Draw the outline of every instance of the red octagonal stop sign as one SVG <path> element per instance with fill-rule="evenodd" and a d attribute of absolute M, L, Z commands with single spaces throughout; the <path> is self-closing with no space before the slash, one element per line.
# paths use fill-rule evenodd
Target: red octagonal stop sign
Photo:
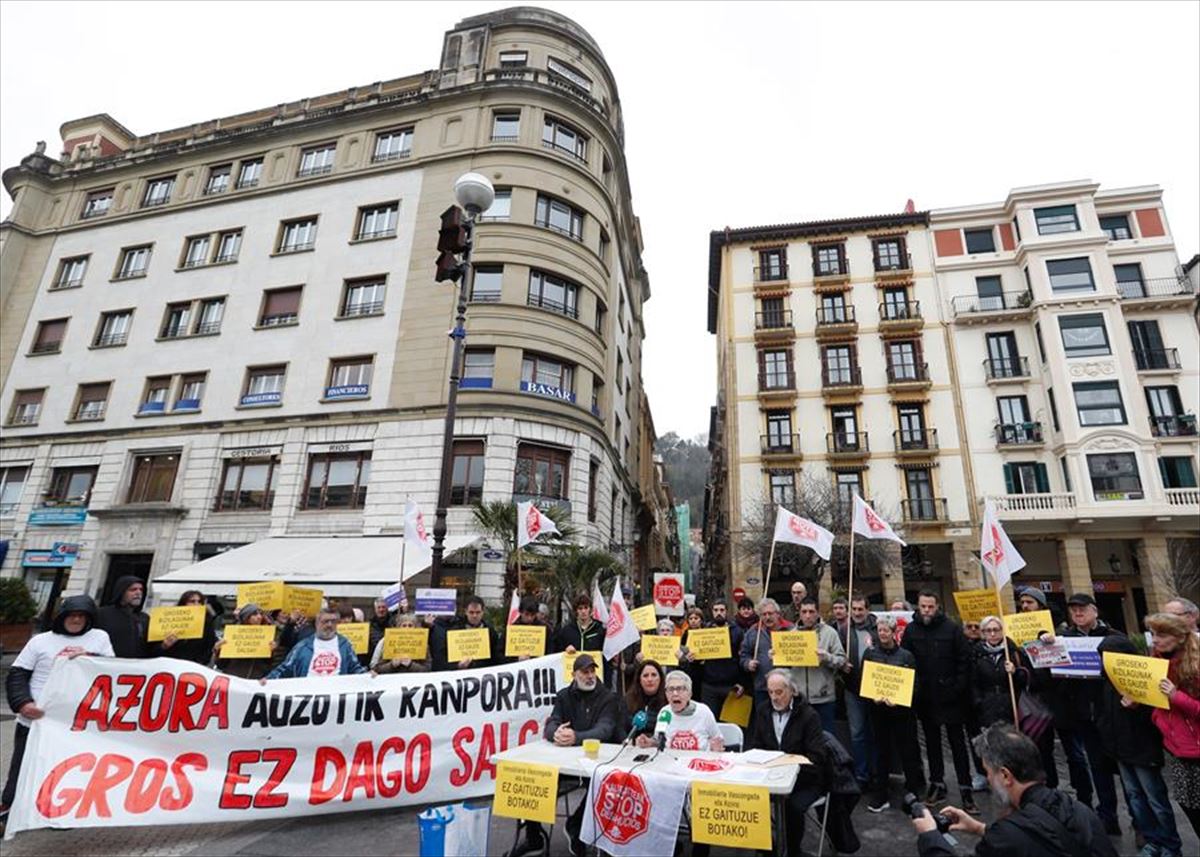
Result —
<path fill-rule="evenodd" d="M 598 787 L 593 808 L 596 824 L 613 843 L 625 845 L 648 831 L 651 808 L 651 801 L 642 779 L 635 774 L 624 771 L 612 771 L 605 776 Z"/>
<path fill-rule="evenodd" d="M 678 578 L 670 577 L 665 577 L 654 584 L 654 602 L 669 608 L 675 608 L 683 602 L 684 594 L 682 583 Z"/>

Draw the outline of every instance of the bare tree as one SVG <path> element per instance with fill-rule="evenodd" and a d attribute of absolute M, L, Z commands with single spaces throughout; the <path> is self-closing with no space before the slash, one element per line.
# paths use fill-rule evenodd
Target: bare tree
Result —
<path fill-rule="evenodd" d="M 853 504 L 842 500 L 832 479 L 812 476 L 802 472 L 799 476 L 795 499 L 787 509 L 824 527 L 835 534 L 836 538 L 828 563 L 809 548 L 781 541 L 775 545 L 772 580 L 786 581 L 789 587 L 792 580 L 804 581 L 813 594 L 827 571 L 844 589 L 849 575 L 849 536 L 852 522 Z M 752 505 L 744 506 L 741 532 L 735 535 L 732 545 L 735 562 L 760 564 L 765 579 L 773 536 L 777 505 L 768 496 L 760 495 Z M 879 577 L 891 558 L 887 541 L 857 538 L 855 542 L 855 573 Z M 895 510 L 880 508 L 877 504 L 874 509 L 891 523 L 898 518 Z M 892 527 L 903 537 L 902 527 L 894 522 Z"/>
<path fill-rule="evenodd" d="M 1150 574 L 1174 596 L 1180 596 L 1196 602 L 1200 600 L 1200 539 L 1167 539 L 1167 559 L 1165 565 L 1153 561 Z"/>

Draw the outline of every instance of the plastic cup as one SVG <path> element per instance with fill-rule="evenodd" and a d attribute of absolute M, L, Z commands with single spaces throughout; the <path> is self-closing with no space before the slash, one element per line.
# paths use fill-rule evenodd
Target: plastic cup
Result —
<path fill-rule="evenodd" d="M 598 758 L 601 742 L 597 739 L 585 739 L 582 743 L 582 745 L 585 755 L 589 758 Z"/>

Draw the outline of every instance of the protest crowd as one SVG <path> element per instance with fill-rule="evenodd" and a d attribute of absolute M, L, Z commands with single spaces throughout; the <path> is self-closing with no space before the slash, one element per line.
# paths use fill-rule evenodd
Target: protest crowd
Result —
<path fill-rule="evenodd" d="M 1091 593 L 1070 594 L 1065 616 L 1051 618 L 1044 592 L 1015 585 L 1015 604 L 988 615 L 952 619 L 938 592 L 921 590 L 914 606 L 901 602 L 874 608 L 855 590 L 824 605 L 798 580 L 788 587 L 792 603 L 716 597 L 675 617 L 655 615 L 641 606 L 636 631 L 614 652 L 609 617 L 630 617 L 619 581 L 607 605 L 597 582 L 591 594 L 575 594 L 562 624 L 551 627 L 551 593 L 514 593 L 505 625 L 489 622 L 482 599 L 462 597 L 455 615 L 421 615 L 403 593 L 356 606 L 346 599 L 324 598 L 310 610 L 266 607 L 247 601 L 230 610 L 198 590 L 183 593 L 177 606 L 198 611 L 193 632 L 154 634 L 143 581 L 132 577 L 117 582 L 110 602 L 98 608 L 88 595 L 64 598 L 50 630 L 33 637 L 14 662 L 6 679 L 7 702 L 19 719 L 2 800 L 5 816 L 13 804 L 29 727 L 44 714 L 38 701 L 56 658 L 178 659 L 270 686 L 293 678 L 491 670 L 560 651 L 573 658 L 573 677 L 557 691 L 539 737 L 549 745 L 586 748 L 589 741 L 671 751 L 763 751 L 804 757 L 785 805 L 787 854 L 799 855 L 811 806 L 825 804 L 821 824 L 840 854 L 858 849 L 855 825 L 887 811 L 911 813 L 920 855 L 953 854 L 945 828 L 976 834 L 979 855 L 1116 855 L 1110 836 L 1122 833 L 1116 809 L 1123 798 L 1143 857 L 1179 857 L 1183 848 L 1172 805 L 1178 805 L 1194 831 L 1200 821 L 1200 610 L 1186 598 L 1175 598 L 1145 620 L 1149 648 L 1101 621 Z M 1105 676 L 1110 656 L 1140 657 L 1160 663 L 1162 679 L 1150 690 L 1157 702 L 1133 698 Z M 572 854 L 584 854 L 596 840 L 584 799 L 565 821 Z M 512 854 L 543 852 L 547 835 L 541 823 L 522 822 Z M 1008 814 L 985 827 L 974 794 L 989 791 Z M 879 675 L 907 676 L 907 694 L 882 693 Z M 263 645 L 251 656 L 234 654 L 235 637 L 251 633 Z M 476 655 L 464 656 L 454 637 L 464 631 L 483 642 Z M 942 738 L 950 749 L 957 789 L 947 781 Z M 511 655 L 515 638 L 541 640 L 541 646 Z M 844 712 L 848 742 L 839 739 L 838 712 Z M 409 650 L 401 640 L 422 637 L 427 645 Z M 1065 758 L 1069 782 L 1058 781 L 1059 758 Z M 850 820 L 860 798 L 870 814 Z M 690 852 L 703 857 L 710 846 L 696 842 Z"/>

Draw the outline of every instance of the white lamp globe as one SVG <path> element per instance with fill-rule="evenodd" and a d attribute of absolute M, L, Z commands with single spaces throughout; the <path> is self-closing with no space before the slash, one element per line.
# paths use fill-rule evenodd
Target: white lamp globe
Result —
<path fill-rule="evenodd" d="M 469 172 L 459 177 L 455 182 L 454 191 L 457 202 L 473 217 L 489 209 L 493 203 L 495 196 L 495 192 L 492 184 L 484 175 L 474 172 Z"/>

